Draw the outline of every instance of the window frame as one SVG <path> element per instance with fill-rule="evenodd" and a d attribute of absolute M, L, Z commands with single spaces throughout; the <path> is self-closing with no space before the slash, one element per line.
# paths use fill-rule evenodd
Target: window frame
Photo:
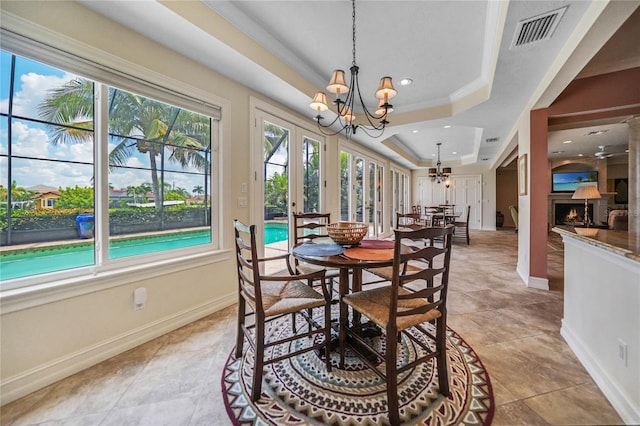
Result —
<path fill-rule="evenodd" d="M 3 281 L 0 290 L 0 299 L 4 311 L 11 311 L 67 298 L 152 277 L 221 261 L 229 258 L 229 251 L 223 248 L 222 216 L 225 191 L 221 184 L 223 176 L 227 172 L 223 169 L 222 146 L 225 118 L 222 113 L 228 103 L 211 94 L 141 67 L 109 56 L 115 66 L 104 66 L 90 57 L 105 55 L 89 50 L 85 45 L 82 49 L 89 59 L 60 50 L 2 28 L 1 33 L 3 50 L 92 80 L 99 89 L 96 89 L 94 117 L 96 123 L 94 149 L 95 183 L 94 181 L 96 230 L 99 234 L 94 249 L 96 260 L 94 265 Z M 109 86 L 131 91 L 137 94 L 211 117 L 216 122 L 211 131 L 210 185 L 211 203 L 211 243 L 117 259 L 106 259 L 109 250 L 100 248 L 100 240 L 108 244 L 108 125 L 105 108 Z M 95 74 L 108 76 L 107 81 L 97 78 Z M 134 75 L 144 75 L 146 79 L 142 80 Z"/>

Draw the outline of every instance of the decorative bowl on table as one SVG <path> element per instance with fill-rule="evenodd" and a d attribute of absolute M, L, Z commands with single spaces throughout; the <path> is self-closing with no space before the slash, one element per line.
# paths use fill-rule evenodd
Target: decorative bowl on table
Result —
<path fill-rule="evenodd" d="M 368 225 L 363 223 L 355 222 L 338 222 L 327 225 L 327 234 L 332 238 L 335 243 L 341 245 L 356 245 L 368 234 Z"/>

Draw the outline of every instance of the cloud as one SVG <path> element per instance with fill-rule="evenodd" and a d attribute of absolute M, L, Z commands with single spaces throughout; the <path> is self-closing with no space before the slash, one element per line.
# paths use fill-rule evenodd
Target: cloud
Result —
<path fill-rule="evenodd" d="M 42 75 L 32 72 L 20 75 L 21 89 L 15 93 L 13 100 L 13 114 L 31 118 L 38 118 L 37 107 L 40 103 L 48 94 L 51 89 L 57 88 L 76 77 L 74 74 L 66 73 L 62 76 L 46 75 Z"/>

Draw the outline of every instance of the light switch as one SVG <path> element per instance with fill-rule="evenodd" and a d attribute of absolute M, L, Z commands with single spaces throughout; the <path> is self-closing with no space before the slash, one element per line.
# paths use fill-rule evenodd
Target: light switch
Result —
<path fill-rule="evenodd" d="M 244 183 L 241 183 L 241 192 L 243 193 L 247 193 L 248 189 L 247 187 L 247 183 L 246 182 L 242 182 Z"/>
<path fill-rule="evenodd" d="M 239 197 L 238 200 L 238 207 L 241 208 L 246 208 L 247 206 L 247 198 L 245 197 Z"/>

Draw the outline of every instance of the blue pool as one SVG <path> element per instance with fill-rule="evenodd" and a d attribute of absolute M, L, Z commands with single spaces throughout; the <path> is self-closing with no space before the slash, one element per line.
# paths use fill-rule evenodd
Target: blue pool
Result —
<path fill-rule="evenodd" d="M 88 241 L 82 243 L 63 245 L 56 245 L 13 252 L 0 255 L 0 280 L 6 280 L 88 266 L 95 264 L 93 243 Z M 110 241 L 109 248 L 109 258 L 115 259 L 180 248 L 209 243 L 211 240 L 209 230 L 197 231 L 118 239 Z M 265 244 L 269 244 L 288 240 L 288 223 L 266 223 L 265 228 Z"/>
<path fill-rule="evenodd" d="M 264 228 L 264 244 L 270 244 L 275 242 L 286 241 L 288 238 L 288 223 L 265 223 Z"/>
<path fill-rule="evenodd" d="M 95 264 L 93 242 L 62 245 L 55 245 L 39 248 L 28 249 L 10 253 L 3 253 L 0 257 L 0 279 L 5 280 L 87 266 Z M 111 240 L 109 244 L 109 257 L 114 259 L 209 243 L 211 239 L 209 230 L 166 234 L 143 237 L 135 237 Z"/>

